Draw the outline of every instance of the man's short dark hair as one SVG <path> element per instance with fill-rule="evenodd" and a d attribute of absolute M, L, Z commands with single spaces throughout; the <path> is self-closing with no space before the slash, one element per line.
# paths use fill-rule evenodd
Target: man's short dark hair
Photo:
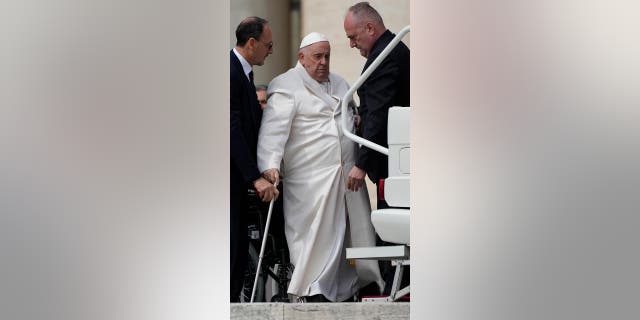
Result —
<path fill-rule="evenodd" d="M 235 32 L 237 41 L 236 44 L 238 46 L 244 46 L 249 39 L 253 38 L 257 40 L 261 37 L 265 26 L 268 22 L 267 20 L 256 16 L 252 16 L 244 19 L 238 26 Z"/>

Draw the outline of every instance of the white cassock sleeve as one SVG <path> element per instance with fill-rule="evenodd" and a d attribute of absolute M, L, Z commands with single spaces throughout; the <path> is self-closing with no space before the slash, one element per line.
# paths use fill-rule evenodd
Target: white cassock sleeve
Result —
<path fill-rule="evenodd" d="M 257 161 L 260 172 L 263 172 L 268 169 L 275 168 L 280 169 L 280 164 L 284 154 L 284 149 L 290 133 L 291 125 L 295 112 L 295 102 L 293 97 L 290 93 L 279 90 L 275 90 L 270 96 L 268 100 L 268 104 L 263 113 L 259 135 L 257 155 Z"/>

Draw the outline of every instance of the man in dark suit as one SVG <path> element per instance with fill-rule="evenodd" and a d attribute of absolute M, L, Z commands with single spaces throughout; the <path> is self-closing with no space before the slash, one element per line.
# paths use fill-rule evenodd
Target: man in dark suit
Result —
<path fill-rule="evenodd" d="M 409 106 L 410 80 L 410 51 L 404 43 L 400 42 L 390 53 L 357 91 L 360 101 L 359 113 L 361 118 L 360 135 L 364 138 L 388 148 L 387 135 L 388 109 L 393 106 Z M 345 32 L 350 42 L 350 47 L 359 49 L 361 55 L 367 59 L 362 72 L 367 69 L 393 39 L 395 35 L 386 28 L 382 19 L 378 12 L 366 2 L 360 2 L 350 7 L 344 21 Z M 348 189 L 355 191 L 361 188 L 364 181 L 365 173 L 376 185 L 388 176 L 388 156 L 360 145 L 355 167 L 349 172 L 347 183 Z M 380 266 L 386 283 L 390 284 L 392 280 L 392 273 L 390 264 L 382 262 Z M 385 201 L 377 198 L 377 208 L 381 209 L 389 207 Z M 388 285 L 384 291 L 387 295 L 390 289 Z M 385 244 L 378 237 L 378 245 Z"/>
<path fill-rule="evenodd" d="M 261 199 L 266 202 L 278 197 L 279 193 L 275 186 L 262 177 L 256 165 L 257 142 L 262 113 L 257 97 L 253 77 L 252 65 L 263 65 L 266 57 L 272 53 L 272 33 L 267 21 L 258 17 L 248 17 L 239 24 L 236 30 L 237 45 L 230 52 L 230 187 L 230 234 L 231 238 L 230 257 L 230 271 L 231 275 L 230 292 L 231 302 L 239 301 L 239 297 L 242 287 L 247 260 L 248 250 L 247 225 L 248 205 L 248 189 L 254 188 Z"/>
<path fill-rule="evenodd" d="M 360 100 L 361 136 L 366 139 L 387 147 L 387 129 L 388 109 L 393 106 L 409 106 L 409 77 L 410 51 L 404 43 L 400 42 L 390 53 L 357 91 Z M 350 46 L 359 49 L 361 55 L 367 59 L 363 71 L 365 71 L 391 41 L 395 35 L 386 29 L 382 19 L 378 12 L 366 2 L 361 2 L 349 8 L 344 21 L 345 32 L 350 41 Z M 359 150 L 356 165 L 349 174 L 348 187 L 352 190 L 358 190 L 364 181 L 365 172 L 375 184 L 388 176 L 387 156 L 366 147 L 361 146 Z M 378 200 L 378 208 L 387 206 L 383 200 Z"/>

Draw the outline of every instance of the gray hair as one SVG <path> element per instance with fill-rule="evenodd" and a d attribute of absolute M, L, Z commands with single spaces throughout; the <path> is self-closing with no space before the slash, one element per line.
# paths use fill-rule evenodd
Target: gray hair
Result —
<path fill-rule="evenodd" d="M 355 4 L 348 9 L 357 19 L 358 21 L 362 22 L 366 22 L 370 21 L 380 25 L 384 27 L 384 23 L 382 18 L 375 8 L 374 8 L 367 2 L 360 2 Z"/>

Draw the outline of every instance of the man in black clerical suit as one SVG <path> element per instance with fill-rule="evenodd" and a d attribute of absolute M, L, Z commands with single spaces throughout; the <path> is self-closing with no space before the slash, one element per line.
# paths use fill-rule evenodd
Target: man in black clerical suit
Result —
<path fill-rule="evenodd" d="M 410 51 L 404 43 L 400 42 L 396 46 L 357 91 L 360 101 L 359 113 L 361 118 L 360 134 L 363 138 L 388 148 L 387 135 L 388 110 L 392 106 L 409 106 L 410 84 Z M 393 39 L 395 35 L 386 28 L 380 14 L 366 2 L 361 2 L 349 7 L 344 22 L 344 29 L 350 43 L 350 47 L 359 49 L 361 55 L 367 59 L 362 72 L 367 69 Z M 360 145 L 355 166 L 350 171 L 347 180 L 348 189 L 355 191 L 361 188 L 366 174 L 377 185 L 388 176 L 388 156 Z M 381 262 L 380 266 L 383 277 L 386 283 L 385 294 L 390 294 L 390 285 L 393 280 L 393 270 L 388 262 Z M 383 199 L 377 198 L 377 208 L 381 209 L 389 207 Z M 378 236 L 377 245 L 386 245 Z M 403 285 L 408 282 L 408 271 L 403 280 Z"/>
<path fill-rule="evenodd" d="M 409 106 L 409 77 L 410 51 L 404 43 L 400 42 L 390 53 L 357 91 L 360 100 L 361 132 L 362 137 L 388 148 L 387 137 L 387 129 L 388 109 L 393 106 Z M 361 2 L 349 8 L 344 21 L 345 32 L 350 42 L 350 46 L 359 49 L 361 55 L 367 59 L 363 69 L 365 71 L 395 36 L 386 28 L 382 19 L 378 12 L 366 2 Z M 348 181 L 348 187 L 352 190 L 358 190 L 364 181 L 365 172 L 375 184 L 388 176 L 388 164 L 387 156 L 363 146 L 359 148 L 356 165 L 349 174 Z M 378 208 L 383 208 L 387 204 L 382 200 L 378 200 Z"/>

